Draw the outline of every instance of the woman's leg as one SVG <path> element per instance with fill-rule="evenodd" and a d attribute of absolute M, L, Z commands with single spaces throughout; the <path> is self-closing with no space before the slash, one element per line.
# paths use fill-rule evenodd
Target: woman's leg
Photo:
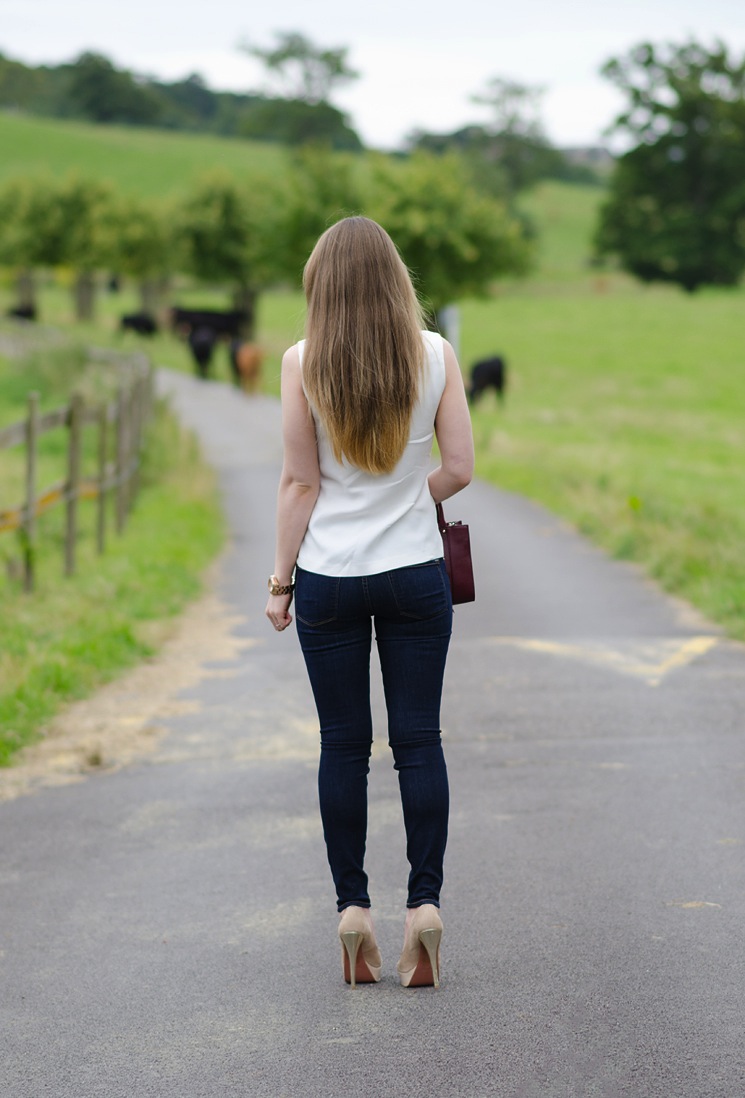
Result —
<path fill-rule="evenodd" d="M 298 569 L 295 598 L 297 629 L 318 712 L 321 736 L 321 750 L 318 781 L 320 807 L 328 858 L 337 893 L 338 910 L 351 906 L 370 907 L 370 902 L 364 865 L 367 825 L 367 780 L 372 741 L 369 672 L 372 628 L 370 615 L 360 603 L 360 583 L 317 575 Z"/>
<path fill-rule="evenodd" d="M 448 826 L 449 794 L 447 771 L 441 743 L 440 708 L 444 672 L 452 625 L 452 606 L 448 581 L 442 561 L 386 573 L 393 602 L 385 612 L 376 613 L 375 624 L 388 713 L 389 737 L 398 774 L 407 840 L 407 855 L 410 865 L 407 906 L 439 903 Z"/>

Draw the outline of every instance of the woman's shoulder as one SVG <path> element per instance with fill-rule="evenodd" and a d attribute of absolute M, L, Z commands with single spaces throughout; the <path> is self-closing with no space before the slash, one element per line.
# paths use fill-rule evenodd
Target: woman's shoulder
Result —
<path fill-rule="evenodd" d="M 425 345 L 437 351 L 441 351 L 444 343 L 444 339 L 439 333 L 424 329 L 421 332 Z"/>
<path fill-rule="evenodd" d="M 446 342 L 439 333 L 423 330 L 422 335 L 427 352 L 428 374 L 431 382 L 440 391 L 444 386 L 446 370 L 445 357 Z"/>
<path fill-rule="evenodd" d="M 282 370 L 301 370 L 304 346 L 304 340 L 290 346 L 284 353 L 282 357 Z"/>

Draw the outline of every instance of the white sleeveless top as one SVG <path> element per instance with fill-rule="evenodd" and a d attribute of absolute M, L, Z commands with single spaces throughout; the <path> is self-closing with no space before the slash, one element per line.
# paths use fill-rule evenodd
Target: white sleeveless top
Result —
<path fill-rule="evenodd" d="M 363 471 L 344 460 L 340 463 L 336 460 L 320 420 L 311 404 L 316 430 L 321 478 L 319 494 L 296 562 L 304 570 L 334 577 L 352 577 L 370 575 L 439 558 L 444 554 L 434 504 L 427 485 L 434 432 L 434 420 L 445 385 L 445 367 L 442 336 L 423 331 L 426 353 L 419 398 L 413 410 L 408 443 L 401 459 L 390 474 L 374 475 Z M 305 340 L 297 344 L 302 369 Z"/>

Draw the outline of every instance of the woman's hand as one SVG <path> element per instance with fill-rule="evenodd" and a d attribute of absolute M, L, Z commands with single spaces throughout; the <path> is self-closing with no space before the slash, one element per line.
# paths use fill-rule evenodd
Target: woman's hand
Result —
<path fill-rule="evenodd" d="M 293 620 L 292 616 L 289 612 L 289 608 L 293 597 L 292 593 L 284 595 L 270 595 L 267 604 L 265 614 L 272 624 L 276 631 L 283 631 Z"/>

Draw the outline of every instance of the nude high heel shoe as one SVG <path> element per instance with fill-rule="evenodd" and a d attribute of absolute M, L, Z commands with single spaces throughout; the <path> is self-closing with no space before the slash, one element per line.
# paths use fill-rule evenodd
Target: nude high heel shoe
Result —
<path fill-rule="evenodd" d="M 431 904 L 426 904 L 412 910 L 407 919 L 404 941 L 404 947 L 397 965 L 401 985 L 405 987 L 432 986 L 439 988 L 440 948 L 443 925 L 437 908 Z"/>
<path fill-rule="evenodd" d="M 382 961 L 376 941 L 369 909 L 353 906 L 349 906 L 342 911 L 338 931 L 342 946 L 342 966 L 345 981 L 355 987 L 357 983 L 379 982 L 381 973 Z"/>

